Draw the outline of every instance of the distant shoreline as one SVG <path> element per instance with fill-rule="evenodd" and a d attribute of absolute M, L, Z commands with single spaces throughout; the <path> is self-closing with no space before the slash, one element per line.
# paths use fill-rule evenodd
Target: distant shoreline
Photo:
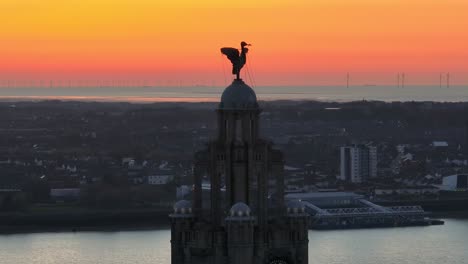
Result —
<path fill-rule="evenodd" d="M 132 98 L 121 99 L 111 98 L 94 98 L 88 97 L 81 99 L 46 98 L 30 98 L 26 99 L 17 97 L 7 98 L 0 96 L 0 104 L 10 104 L 13 108 L 17 104 L 39 103 L 43 104 L 48 103 L 54 103 L 71 104 L 75 103 L 92 104 L 117 104 L 140 105 L 144 106 L 149 105 L 176 106 L 186 106 L 209 107 L 216 106 L 219 102 L 220 98 L 215 98 L 205 101 L 200 101 L 196 98 L 159 98 L 141 99 L 143 100 Z M 430 103 L 453 104 L 459 104 L 468 103 L 468 98 L 465 100 L 446 101 L 440 100 L 388 100 L 368 99 L 347 100 L 303 99 L 277 99 L 265 100 L 259 99 L 259 104 L 292 105 L 307 103 L 341 104 L 361 102 L 376 103 Z M 336 111 L 340 109 L 332 109 Z"/>
<path fill-rule="evenodd" d="M 3 219 L 0 224 L 0 235 L 27 234 L 31 233 L 76 232 L 109 232 L 132 231 L 159 230 L 170 228 L 169 211 L 159 211 L 157 216 L 149 214 L 145 214 L 134 215 L 130 212 L 125 212 L 116 218 L 115 213 L 111 213 L 103 211 L 104 218 L 100 218 L 98 223 L 89 224 L 89 214 L 77 215 L 73 216 L 75 221 L 74 224 L 66 221 L 62 222 L 63 219 L 59 219 L 57 214 L 53 214 L 52 222 L 43 222 L 33 223 L 38 219 L 34 216 L 28 217 L 30 223 L 25 223 L 5 224 L 4 218 L 5 214 L 0 214 Z M 468 219 L 468 211 L 440 211 L 436 212 L 430 212 L 429 217 L 445 219 Z M 150 218 L 141 217 L 143 216 L 149 217 Z"/>
<path fill-rule="evenodd" d="M 112 231 L 138 229 L 153 229 L 159 227 L 165 227 L 169 226 L 169 215 L 172 210 L 168 208 L 152 209 L 136 209 L 90 210 L 81 210 L 78 208 L 75 210 L 61 210 L 50 212 L 8 212 L 0 213 L 0 234 L 16 233 L 70 231 Z"/>
<path fill-rule="evenodd" d="M 350 87 L 342 86 L 263 86 L 253 87 L 259 101 L 309 101 L 332 102 L 346 102 L 359 101 L 408 102 L 412 101 L 421 102 L 427 101 L 440 102 L 468 102 L 468 86 L 452 86 L 448 88 L 442 88 L 432 85 L 409 86 L 403 88 L 390 85 L 383 85 L 371 86 L 359 85 Z M 66 101 L 111 102 L 149 103 L 166 102 L 218 102 L 224 88 L 220 86 L 215 87 L 203 86 L 196 87 L 78 87 L 71 87 L 61 88 L 57 87 L 23 88 L 0 88 L 0 101 L 8 102 L 57 100 Z"/>
<path fill-rule="evenodd" d="M 28 226 L 21 227 L 15 226 L 0 226 L 0 236 L 5 235 L 25 234 L 42 233 L 55 233 L 70 232 L 74 233 L 83 232 L 111 232 L 134 231 L 143 231 L 162 230 L 169 229 L 170 225 L 169 220 L 167 224 L 151 225 L 124 225 L 94 226 L 90 226 L 76 227 L 70 226 L 52 227 Z"/>

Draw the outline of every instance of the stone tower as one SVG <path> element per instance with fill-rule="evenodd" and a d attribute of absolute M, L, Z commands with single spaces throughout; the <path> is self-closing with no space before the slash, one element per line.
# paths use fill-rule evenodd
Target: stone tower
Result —
<path fill-rule="evenodd" d="M 230 263 L 234 264 L 279 263 L 303 264 L 308 263 L 307 249 L 308 245 L 308 217 L 301 202 L 295 201 L 284 204 L 283 163 L 282 152 L 273 148 L 272 142 L 262 139 L 259 134 L 259 117 L 261 112 L 255 92 L 240 79 L 236 79 L 223 91 L 217 112 L 218 130 L 216 139 L 208 143 L 206 148 L 195 155 L 193 202 L 180 201 L 174 205 L 174 213 L 170 215 L 172 226 L 172 264 L 193 263 Z"/>

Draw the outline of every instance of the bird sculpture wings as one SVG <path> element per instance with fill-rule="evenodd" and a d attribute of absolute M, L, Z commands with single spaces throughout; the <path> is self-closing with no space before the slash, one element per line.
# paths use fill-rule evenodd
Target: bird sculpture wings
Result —
<path fill-rule="evenodd" d="M 227 56 L 227 57 L 231 62 L 234 65 L 238 63 L 239 61 L 239 50 L 235 48 L 227 47 L 223 47 L 225 48 L 221 48 L 221 53 Z M 234 71 L 233 74 L 235 74 Z"/>
<path fill-rule="evenodd" d="M 245 64 L 246 62 L 246 55 L 249 49 L 245 47 L 251 45 L 244 42 L 241 42 L 241 51 L 235 48 L 229 47 L 225 47 L 221 48 L 221 53 L 227 56 L 227 57 L 231 62 L 233 67 L 232 70 L 232 74 L 235 74 L 237 77 L 237 79 L 240 79 L 239 74 L 240 76 L 240 71 Z"/>

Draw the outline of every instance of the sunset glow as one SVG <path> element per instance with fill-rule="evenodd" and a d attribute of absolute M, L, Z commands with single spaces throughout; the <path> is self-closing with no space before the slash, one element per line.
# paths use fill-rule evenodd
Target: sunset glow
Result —
<path fill-rule="evenodd" d="M 181 0 L 162 1 L 154 0 L 1 0 L 0 8 L 0 82 L 20 80 L 25 84 L 48 80 L 63 83 L 84 80 L 128 80 L 157 85 L 173 85 L 222 84 L 231 78 L 228 61 L 221 56 L 219 48 L 223 46 L 238 47 L 241 40 L 252 43 L 248 68 L 257 85 L 334 85 L 342 83 L 348 71 L 355 82 L 385 84 L 394 83 L 398 72 L 405 72 L 409 84 L 438 84 L 440 72 L 450 72 L 452 83 L 460 85 L 468 83 L 468 1 L 464 0 L 296 0 L 292 1 L 262 0 L 251 1 Z"/>

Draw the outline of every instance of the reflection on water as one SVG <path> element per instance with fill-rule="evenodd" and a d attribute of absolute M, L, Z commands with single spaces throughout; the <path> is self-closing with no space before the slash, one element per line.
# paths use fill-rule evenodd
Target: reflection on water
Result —
<path fill-rule="evenodd" d="M 466 249 L 468 242 L 468 220 L 461 220 L 449 219 L 444 226 L 348 230 L 326 231 L 309 231 L 309 263 L 348 264 L 392 264 L 396 263 L 437 264 L 467 264 L 468 253 Z M 46 233 L 7 235 L 0 235 L 0 264 L 61 264 L 68 263 L 91 264 L 165 264 L 170 263 L 170 230 L 157 230 L 155 231 L 93 232 L 63 233 Z"/>
<path fill-rule="evenodd" d="M 46 233 L 11 235 L 0 236 L 0 263 L 5 264 L 64 264 L 69 263 L 92 264 L 126 264 L 130 263 L 134 264 L 138 263 L 147 264 L 170 263 L 170 249 L 169 245 L 170 233 L 167 229 L 160 231 L 98 232 L 62 233 Z"/>
<path fill-rule="evenodd" d="M 336 264 L 340 263 L 363 264 L 379 263 L 383 264 L 404 263 L 438 264 L 442 263 L 447 264 L 467 264 L 468 252 L 465 247 L 468 242 L 468 220 L 453 220 L 449 219 L 444 226 L 413 227 L 355 230 L 316 232 L 309 232 L 310 243 L 309 248 L 310 259 L 309 263 L 323 263 Z"/>

